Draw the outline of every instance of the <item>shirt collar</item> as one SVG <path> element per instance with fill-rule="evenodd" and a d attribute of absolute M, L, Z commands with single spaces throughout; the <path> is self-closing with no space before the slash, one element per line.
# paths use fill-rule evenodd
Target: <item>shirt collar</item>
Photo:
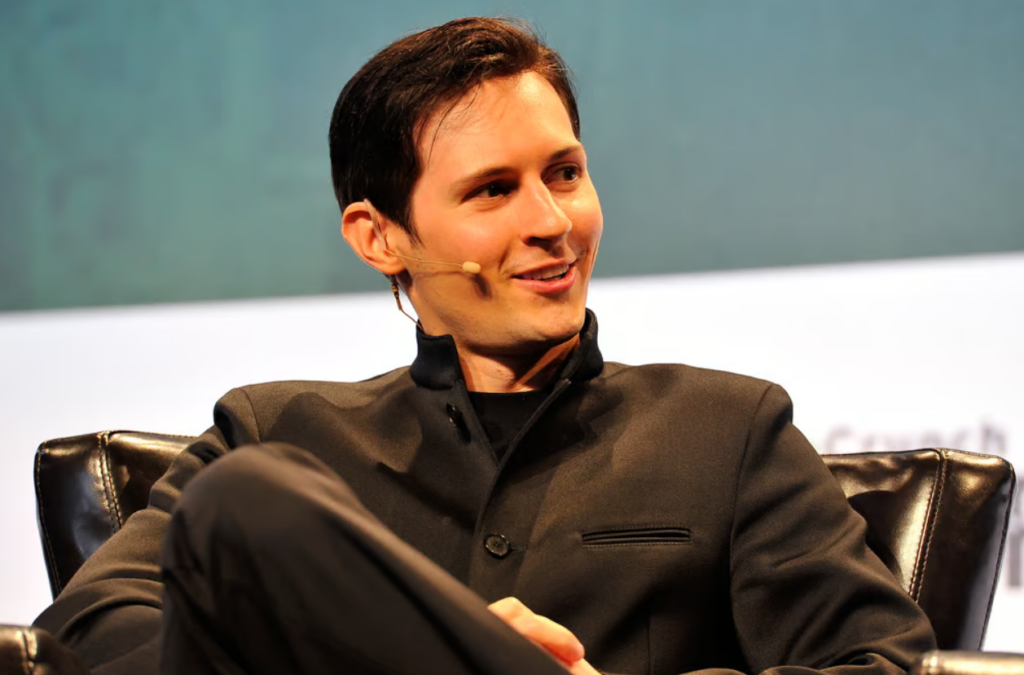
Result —
<path fill-rule="evenodd" d="M 410 369 L 410 375 L 418 385 L 431 389 L 452 389 L 463 377 L 456 346 L 452 335 L 434 336 L 427 335 L 417 326 L 417 341 L 418 353 Z M 596 317 L 592 311 L 587 309 L 584 324 L 580 332 L 580 343 L 563 365 L 557 379 L 567 379 L 575 381 L 583 381 L 593 378 L 601 372 L 604 362 L 597 341 L 598 326 Z"/>

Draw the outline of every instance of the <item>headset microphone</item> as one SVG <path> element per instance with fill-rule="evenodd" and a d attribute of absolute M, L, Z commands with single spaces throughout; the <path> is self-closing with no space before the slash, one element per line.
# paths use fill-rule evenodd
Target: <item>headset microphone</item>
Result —
<path fill-rule="evenodd" d="M 479 263 L 467 261 L 460 264 L 447 262 L 429 260 L 401 255 L 394 252 L 385 247 L 385 251 L 396 257 L 406 260 L 429 264 L 448 266 L 459 268 L 464 273 L 473 275 L 481 273 L 481 267 Z"/>
<path fill-rule="evenodd" d="M 388 253 L 396 257 L 403 259 L 422 263 L 447 266 L 459 268 L 463 273 L 474 275 L 481 273 L 481 267 L 479 263 L 467 261 L 460 264 L 448 262 L 430 260 L 402 255 L 390 250 L 379 226 L 376 208 L 368 200 L 364 199 L 367 208 L 370 213 L 374 228 L 385 244 L 384 250 Z"/>

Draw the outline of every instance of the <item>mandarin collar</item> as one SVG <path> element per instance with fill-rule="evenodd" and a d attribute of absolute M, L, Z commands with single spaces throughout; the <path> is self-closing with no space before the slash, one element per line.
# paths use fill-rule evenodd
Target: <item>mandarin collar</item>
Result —
<path fill-rule="evenodd" d="M 418 385 L 431 389 L 450 389 L 455 387 L 458 382 L 464 379 L 455 342 L 451 335 L 431 336 L 426 334 L 417 326 L 417 343 L 418 353 L 410 369 L 410 375 Z M 583 327 L 580 332 L 580 343 L 563 365 L 556 380 L 566 379 L 574 381 L 582 381 L 590 379 L 599 374 L 603 368 L 604 362 L 597 341 L 598 326 L 596 317 L 592 311 L 587 309 Z"/>

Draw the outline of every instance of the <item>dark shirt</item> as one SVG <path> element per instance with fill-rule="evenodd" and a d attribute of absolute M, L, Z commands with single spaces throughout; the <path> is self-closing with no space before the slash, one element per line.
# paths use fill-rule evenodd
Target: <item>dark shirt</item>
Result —
<path fill-rule="evenodd" d="M 504 393 L 468 392 L 472 404 L 499 461 L 503 459 L 508 448 L 519 432 L 526 424 L 529 419 L 549 394 L 551 390 L 537 390 L 524 392 Z"/>

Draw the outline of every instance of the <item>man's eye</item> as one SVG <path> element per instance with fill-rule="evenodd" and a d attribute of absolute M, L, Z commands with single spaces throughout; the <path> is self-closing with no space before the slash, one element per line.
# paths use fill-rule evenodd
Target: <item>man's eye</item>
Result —
<path fill-rule="evenodd" d="M 495 198 L 509 194 L 512 190 L 507 184 L 499 182 L 494 182 L 477 189 L 470 197 L 476 197 Z"/>
<path fill-rule="evenodd" d="M 574 182 L 580 178 L 581 171 L 579 167 L 574 165 L 567 165 L 557 169 L 554 175 L 554 179 L 569 182 Z"/>

